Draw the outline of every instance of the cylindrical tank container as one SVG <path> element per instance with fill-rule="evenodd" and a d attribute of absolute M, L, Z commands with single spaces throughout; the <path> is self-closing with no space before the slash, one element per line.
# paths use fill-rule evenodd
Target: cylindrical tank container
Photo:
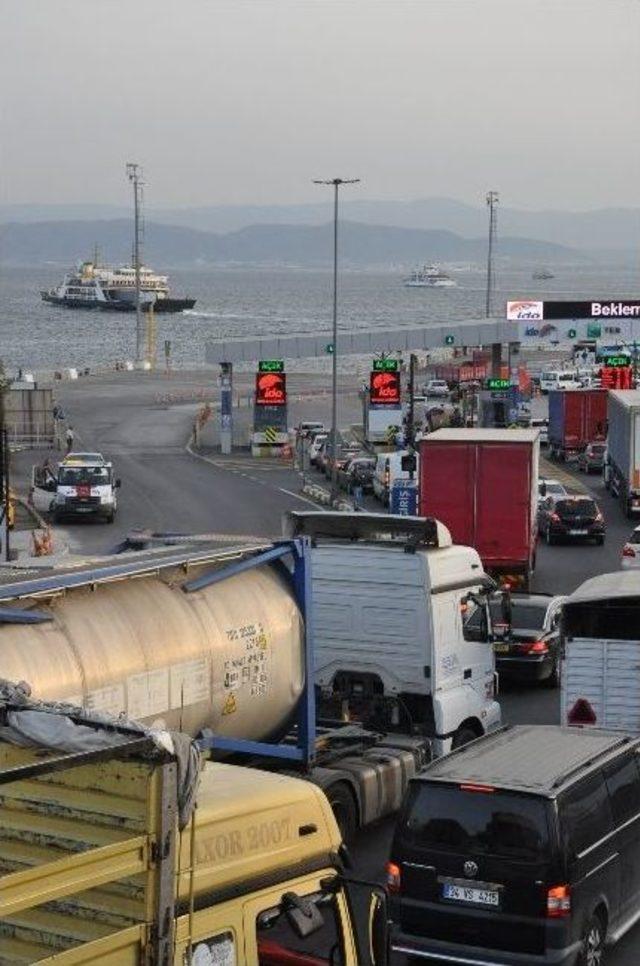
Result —
<path fill-rule="evenodd" d="M 264 740 L 285 728 L 303 688 L 305 674 L 302 619 L 294 597 L 285 580 L 273 570 L 265 567 L 240 574 L 196 592 L 184 593 L 181 585 L 199 572 L 192 568 L 187 578 L 180 569 L 157 576 L 130 578 L 73 590 L 47 601 L 38 598 L 36 607 L 51 614 L 53 621 L 31 625 L 0 624 L 0 678 L 30 683 L 33 698 L 68 701 L 92 709 L 127 714 L 130 718 L 195 734 L 206 726 L 225 736 Z"/>

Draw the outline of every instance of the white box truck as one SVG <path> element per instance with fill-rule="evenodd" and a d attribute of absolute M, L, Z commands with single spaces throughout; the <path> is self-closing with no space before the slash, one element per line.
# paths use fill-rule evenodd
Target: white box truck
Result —
<path fill-rule="evenodd" d="M 640 390 L 619 390 L 609 392 L 608 403 L 608 420 L 607 459 L 605 467 L 605 486 L 620 500 L 623 510 L 628 518 L 640 513 Z"/>
<path fill-rule="evenodd" d="M 618 572 L 593 577 L 584 583 L 564 602 L 562 619 L 561 722 L 565 724 L 596 727 L 624 731 L 640 732 L 640 572 Z"/>
<path fill-rule="evenodd" d="M 326 716 L 359 721 L 367 727 L 393 733 L 421 734 L 430 738 L 433 755 L 440 755 L 500 726 L 501 708 L 495 699 L 496 679 L 488 596 L 496 585 L 484 571 L 478 552 L 471 548 L 453 545 L 449 531 L 439 521 L 379 514 L 340 514 L 315 512 L 289 513 L 289 534 L 312 539 L 312 614 L 315 654 L 315 683 L 321 694 L 321 709 Z M 469 620 L 480 609 L 480 619 Z"/>

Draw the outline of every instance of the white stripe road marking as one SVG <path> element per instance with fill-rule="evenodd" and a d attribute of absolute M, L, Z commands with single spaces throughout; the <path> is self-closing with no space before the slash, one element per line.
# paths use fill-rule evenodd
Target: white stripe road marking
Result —
<path fill-rule="evenodd" d="M 324 508 L 316 503 L 285 488 L 279 487 L 277 489 L 286 494 L 295 498 L 312 506 L 316 509 L 322 510 Z"/>

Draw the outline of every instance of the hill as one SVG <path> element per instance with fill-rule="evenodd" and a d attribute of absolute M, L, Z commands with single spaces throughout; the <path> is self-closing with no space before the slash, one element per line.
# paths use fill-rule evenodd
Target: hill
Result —
<path fill-rule="evenodd" d="M 247 264 L 328 267 L 332 262 L 333 228 L 331 223 L 319 225 L 253 225 L 222 235 L 179 226 L 147 222 L 145 230 L 144 251 L 146 260 L 153 266 Z M 25 265 L 55 263 L 65 267 L 91 255 L 96 243 L 105 262 L 130 261 L 132 227 L 129 219 L 13 223 L 3 226 L 0 236 L 0 255 L 4 264 Z M 486 240 L 482 238 L 468 239 L 446 230 L 428 230 L 370 225 L 345 221 L 340 225 L 340 250 L 342 265 L 355 267 L 412 265 L 419 262 L 440 261 L 482 261 L 486 255 Z M 523 262 L 548 262 L 583 260 L 581 253 L 561 245 L 520 237 L 502 237 L 497 255 Z"/>

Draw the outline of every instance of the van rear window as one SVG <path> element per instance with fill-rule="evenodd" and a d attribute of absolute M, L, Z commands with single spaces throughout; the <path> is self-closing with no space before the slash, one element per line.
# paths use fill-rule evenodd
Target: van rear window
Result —
<path fill-rule="evenodd" d="M 467 791 L 457 786 L 416 783 L 412 786 L 405 815 L 402 837 L 406 843 L 425 850 L 470 855 L 489 855 L 530 862 L 548 860 L 549 838 L 546 802 L 540 798 L 501 791 L 485 792 Z"/>

